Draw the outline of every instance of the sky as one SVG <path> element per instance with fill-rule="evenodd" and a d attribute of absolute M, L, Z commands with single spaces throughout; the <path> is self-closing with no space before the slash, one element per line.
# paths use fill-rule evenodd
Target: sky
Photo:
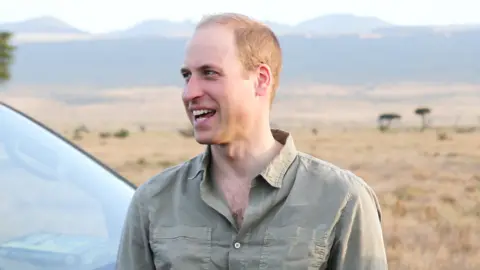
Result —
<path fill-rule="evenodd" d="M 202 15 L 219 12 L 239 12 L 261 20 L 267 20 L 289 24 L 294 24 L 323 15 L 341 13 L 347 13 L 362 16 L 374 16 L 391 23 L 403 25 L 416 25 L 480 23 L 480 1 L 476 0 L 331 0 L 239 0 L 235 1 L 223 0 L 169 0 L 165 1 L 157 0 L 1 0 L 0 17 L 0 23 L 18 21 L 43 16 L 53 16 L 79 29 L 94 33 L 100 33 L 128 28 L 141 21 L 153 19 L 166 19 L 174 21 L 189 20 L 199 20 Z"/>

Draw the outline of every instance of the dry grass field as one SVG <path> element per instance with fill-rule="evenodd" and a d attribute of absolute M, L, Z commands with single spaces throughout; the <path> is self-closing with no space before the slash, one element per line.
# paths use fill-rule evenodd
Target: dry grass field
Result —
<path fill-rule="evenodd" d="M 298 149 L 349 169 L 365 179 L 376 191 L 380 199 L 384 215 L 384 231 L 390 265 L 392 270 L 408 269 L 415 270 L 480 269 L 480 228 L 476 222 L 480 222 L 480 133 L 450 134 L 450 139 L 439 141 L 434 131 L 418 132 L 410 131 L 394 132 L 382 134 L 375 130 L 363 129 L 344 131 L 320 131 L 316 136 L 308 129 L 292 130 Z M 104 161 L 132 181 L 139 184 L 164 168 L 188 159 L 204 150 L 193 139 L 184 137 L 175 132 L 136 132 L 123 139 L 115 138 L 102 139 L 95 133 L 85 134 L 77 143 Z"/>
<path fill-rule="evenodd" d="M 278 100 L 274 121 L 292 132 L 297 146 L 301 150 L 350 170 L 365 179 L 375 190 L 381 202 L 384 216 L 383 225 L 390 269 L 429 270 L 467 270 L 480 269 L 480 227 L 476 222 L 480 222 L 480 128 L 470 129 L 452 127 L 455 121 L 468 125 L 458 119 L 470 119 L 468 126 L 478 125 L 477 118 L 480 114 L 480 100 L 478 86 L 470 87 L 447 86 L 436 91 L 448 93 L 456 88 L 458 95 L 422 98 L 437 93 L 434 88 L 412 91 L 406 86 L 401 94 L 398 87 L 383 87 L 384 91 L 374 90 L 358 98 L 351 97 L 348 89 L 327 87 L 297 93 L 295 98 L 286 94 Z M 157 91 L 143 90 L 141 95 L 125 91 L 105 92 L 101 94 L 116 98 L 115 102 L 101 102 L 84 105 L 73 105 L 46 97 L 31 96 L 27 98 L 21 91 L 4 95 L 0 97 L 44 121 L 121 173 L 136 184 L 140 184 L 163 169 L 188 159 L 201 152 L 203 148 L 191 138 L 182 136 L 177 129 L 183 127 L 186 123 L 178 96 L 164 93 L 179 93 L 174 90 L 165 90 L 160 102 Z M 394 111 L 406 115 L 399 126 L 383 134 L 374 128 L 376 116 L 383 111 Z M 420 120 L 412 112 L 419 104 L 433 108 L 434 124 L 444 127 L 429 129 L 422 133 L 417 130 Z M 130 133 L 121 139 L 110 135 L 123 127 Z M 74 128 L 83 123 L 90 131 L 74 134 Z M 138 129 L 140 124 L 145 126 L 145 130 Z M 366 122 L 370 127 L 362 127 Z"/>

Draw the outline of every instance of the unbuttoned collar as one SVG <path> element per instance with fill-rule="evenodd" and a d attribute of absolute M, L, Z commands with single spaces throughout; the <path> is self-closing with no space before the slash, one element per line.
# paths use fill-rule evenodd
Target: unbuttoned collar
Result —
<path fill-rule="evenodd" d="M 297 150 L 292 137 L 290 133 L 279 129 L 272 129 L 271 131 L 275 140 L 284 145 L 279 153 L 267 166 L 260 174 L 271 186 L 278 188 L 282 186 L 284 176 L 290 166 L 293 162 L 297 155 Z M 205 173 L 211 160 L 211 150 L 210 146 L 207 146 L 204 152 L 197 158 L 193 160 L 192 168 L 189 178 L 194 178 L 201 172 L 205 178 Z"/>

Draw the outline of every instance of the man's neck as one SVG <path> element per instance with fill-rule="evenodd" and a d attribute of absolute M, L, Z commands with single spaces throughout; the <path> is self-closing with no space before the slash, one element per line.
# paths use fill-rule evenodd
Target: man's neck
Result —
<path fill-rule="evenodd" d="M 276 141 L 271 132 L 270 128 L 265 128 L 260 132 L 256 132 L 254 136 L 249 136 L 251 140 L 243 140 L 235 141 L 225 145 L 212 145 L 213 169 L 216 175 L 229 178 L 234 178 L 251 179 L 260 173 L 275 157 L 280 152 L 282 145 Z"/>

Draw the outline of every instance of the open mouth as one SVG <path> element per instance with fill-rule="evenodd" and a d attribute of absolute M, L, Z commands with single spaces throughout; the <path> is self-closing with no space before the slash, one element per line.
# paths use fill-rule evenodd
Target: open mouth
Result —
<path fill-rule="evenodd" d="M 201 121 L 209 118 L 215 115 L 216 111 L 214 110 L 210 110 L 206 109 L 204 110 L 194 110 L 193 113 L 194 119 L 197 121 Z"/>

